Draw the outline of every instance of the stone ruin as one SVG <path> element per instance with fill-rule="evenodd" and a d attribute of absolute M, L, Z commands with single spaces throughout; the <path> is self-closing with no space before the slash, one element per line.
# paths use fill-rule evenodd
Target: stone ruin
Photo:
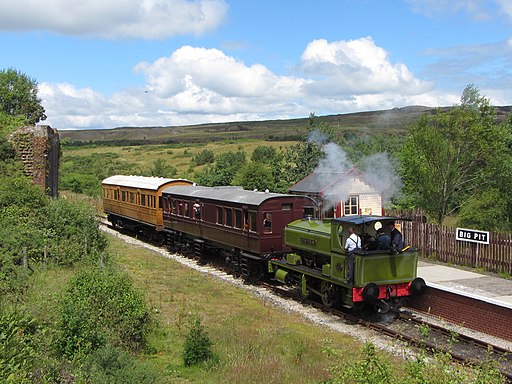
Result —
<path fill-rule="evenodd" d="M 10 135 L 9 139 L 16 151 L 16 155 L 20 158 L 24 165 L 24 171 L 25 175 L 32 178 L 34 184 L 39 185 L 50 197 L 57 197 L 58 193 L 59 162 L 60 158 L 60 139 L 57 130 L 47 125 L 38 125 L 34 126 L 25 126 L 19 129 Z"/>

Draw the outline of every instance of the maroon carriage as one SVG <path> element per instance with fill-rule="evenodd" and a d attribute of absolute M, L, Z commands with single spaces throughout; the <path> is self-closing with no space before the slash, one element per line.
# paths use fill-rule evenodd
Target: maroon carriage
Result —
<path fill-rule="evenodd" d="M 236 269 L 246 275 L 259 276 L 265 269 L 265 262 L 271 258 L 289 250 L 283 243 L 284 226 L 294 220 L 306 217 L 313 217 L 315 212 L 315 204 L 313 200 L 305 196 L 249 191 L 234 187 L 175 186 L 165 189 L 162 194 L 163 202 L 163 218 L 168 243 L 175 249 L 192 253 L 199 257 L 212 253 L 223 257 Z"/>

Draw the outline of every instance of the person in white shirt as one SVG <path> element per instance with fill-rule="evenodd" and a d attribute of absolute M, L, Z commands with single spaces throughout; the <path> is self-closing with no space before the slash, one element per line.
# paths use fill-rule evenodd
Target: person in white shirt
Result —
<path fill-rule="evenodd" d="M 348 255 L 348 278 L 347 282 L 352 285 L 354 282 L 354 278 L 353 274 L 354 270 L 354 251 L 361 249 L 361 238 L 355 233 L 353 227 L 348 227 L 349 236 L 345 243 L 345 249 Z"/>

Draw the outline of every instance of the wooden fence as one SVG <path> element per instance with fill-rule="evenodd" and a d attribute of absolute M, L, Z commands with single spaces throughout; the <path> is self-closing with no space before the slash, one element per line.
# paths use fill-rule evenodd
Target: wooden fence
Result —
<path fill-rule="evenodd" d="M 433 257 L 438 260 L 456 265 L 467 266 L 475 268 L 483 268 L 491 272 L 512 274 L 512 234 L 490 233 L 489 244 L 482 244 L 456 240 L 455 237 L 456 228 L 433 224 L 427 224 L 420 221 L 400 221 L 401 227 L 404 238 L 406 244 L 419 249 L 421 256 L 428 257 Z"/>

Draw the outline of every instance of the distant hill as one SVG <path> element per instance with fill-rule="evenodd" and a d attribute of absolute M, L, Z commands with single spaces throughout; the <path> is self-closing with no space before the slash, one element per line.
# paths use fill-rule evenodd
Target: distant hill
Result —
<path fill-rule="evenodd" d="M 89 143 L 120 145 L 168 143 L 182 143 L 201 142 L 218 140 L 245 139 L 282 140 L 294 140 L 298 138 L 298 130 L 305 128 L 308 122 L 308 117 L 295 119 L 283 120 L 249 121 L 203 124 L 183 126 L 151 127 L 120 127 L 112 129 L 78 130 L 59 130 L 59 134 L 65 143 L 77 145 Z M 409 106 L 385 110 L 321 116 L 317 116 L 318 121 L 337 128 L 340 135 L 387 134 L 404 134 L 410 125 L 425 113 L 433 113 L 435 108 L 420 106 Z M 504 116 L 512 113 L 512 105 L 503 107 L 497 107 L 499 115 Z"/>

